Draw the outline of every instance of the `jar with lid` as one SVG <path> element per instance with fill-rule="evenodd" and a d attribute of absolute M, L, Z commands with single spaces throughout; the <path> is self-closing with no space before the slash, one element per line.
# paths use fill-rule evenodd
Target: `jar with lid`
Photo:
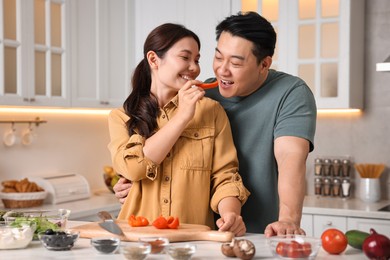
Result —
<path fill-rule="evenodd" d="M 349 177 L 350 175 L 350 160 L 346 159 L 342 160 L 342 173 L 343 177 Z"/>
<path fill-rule="evenodd" d="M 331 168 L 332 164 L 330 159 L 324 159 L 323 171 L 323 175 L 326 176 L 330 176 L 331 174 Z"/>
<path fill-rule="evenodd" d="M 332 195 L 335 197 L 339 197 L 341 194 L 341 180 L 339 178 L 335 178 L 333 179 L 332 190 Z"/>
<path fill-rule="evenodd" d="M 332 163 L 333 172 L 333 176 L 337 176 L 336 177 L 340 176 L 341 167 L 341 163 L 340 159 L 334 159 Z"/>
<path fill-rule="evenodd" d="M 321 158 L 316 158 L 315 161 L 315 175 L 318 176 L 322 175 L 322 171 L 323 161 Z"/>
<path fill-rule="evenodd" d="M 349 179 L 343 179 L 341 186 L 342 188 L 342 196 L 343 198 L 347 198 L 351 196 L 350 195 L 351 184 Z"/>
<path fill-rule="evenodd" d="M 322 195 L 322 179 L 320 178 L 315 178 L 315 195 Z"/>
<path fill-rule="evenodd" d="M 331 180 L 330 178 L 326 178 L 324 179 L 323 190 L 323 195 L 326 196 L 330 196 L 331 194 Z"/>

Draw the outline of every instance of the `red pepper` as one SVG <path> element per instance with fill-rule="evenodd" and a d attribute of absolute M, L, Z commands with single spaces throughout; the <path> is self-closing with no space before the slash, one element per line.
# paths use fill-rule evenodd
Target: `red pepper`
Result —
<path fill-rule="evenodd" d="M 147 226 L 149 225 L 149 221 L 145 217 L 141 216 L 137 216 L 131 215 L 128 219 L 128 224 L 133 227 L 140 227 Z"/>
<path fill-rule="evenodd" d="M 160 229 L 166 229 L 168 226 L 168 222 L 166 218 L 162 216 L 159 216 L 158 218 L 153 221 L 152 225 L 157 228 Z"/>
<path fill-rule="evenodd" d="M 202 88 L 205 89 L 213 88 L 218 86 L 218 82 L 214 77 L 212 82 L 206 82 L 208 81 L 207 79 L 204 83 L 200 84 L 198 84 L 196 85 Z"/>
<path fill-rule="evenodd" d="M 169 216 L 168 218 L 162 217 L 164 216 L 159 216 L 158 218 L 153 221 L 152 225 L 157 228 L 160 229 L 177 229 L 179 226 L 179 219 L 176 217 Z"/>

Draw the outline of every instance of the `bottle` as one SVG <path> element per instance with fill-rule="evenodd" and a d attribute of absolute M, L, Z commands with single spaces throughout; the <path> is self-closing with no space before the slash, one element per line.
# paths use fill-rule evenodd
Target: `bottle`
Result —
<path fill-rule="evenodd" d="M 330 196 L 331 194 L 331 180 L 330 178 L 326 178 L 324 179 L 323 194 L 325 196 Z"/>
<path fill-rule="evenodd" d="M 315 195 L 322 195 L 322 179 L 320 178 L 315 178 Z"/>
<path fill-rule="evenodd" d="M 340 175 L 341 165 L 341 161 L 338 159 L 334 159 L 333 162 L 333 166 L 332 164 L 333 170 L 333 176 L 337 176 L 336 177 Z"/>
<path fill-rule="evenodd" d="M 342 186 L 342 197 L 346 198 L 350 197 L 350 185 L 351 187 L 350 180 L 348 179 L 343 179 L 341 186 Z"/>
<path fill-rule="evenodd" d="M 318 158 L 316 158 L 315 161 L 315 175 L 317 176 L 321 176 L 322 174 L 322 165 L 323 163 L 322 159 Z"/>
<path fill-rule="evenodd" d="M 326 176 L 330 176 L 331 174 L 331 165 L 332 167 L 331 160 L 329 159 L 324 159 L 323 171 L 323 175 Z"/>
<path fill-rule="evenodd" d="M 345 158 L 342 162 L 342 171 L 343 177 L 349 177 L 350 175 L 350 160 L 346 159 Z"/>
<path fill-rule="evenodd" d="M 339 178 L 334 178 L 333 180 L 332 191 L 332 195 L 335 197 L 339 197 L 341 194 L 341 182 Z"/>

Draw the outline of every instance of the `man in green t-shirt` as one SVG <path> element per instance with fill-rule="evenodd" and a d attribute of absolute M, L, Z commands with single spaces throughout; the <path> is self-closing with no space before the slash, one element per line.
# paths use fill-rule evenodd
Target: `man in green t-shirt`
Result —
<path fill-rule="evenodd" d="M 239 170 L 245 185 L 251 193 L 246 203 L 242 209 L 242 216 L 249 233 L 263 233 L 267 236 L 287 234 L 305 234 L 300 226 L 305 188 L 306 161 L 308 154 L 313 148 L 316 120 L 316 104 L 312 93 L 304 81 L 297 77 L 270 69 L 276 41 L 276 34 L 271 24 L 265 19 L 255 12 L 249 12 L 230 16 L 216 26 L 217 44 L 213 65 L 214 72 L 219 84 L 219 88 L 206 91 L 205 95 L 220 102 L 225 109 L 230 121 L 235 145 L 237 149 L 239 162 Z M 122 179 L 114 189 L 117 197 L 123 199 L 127 194 L 127 190 L 132 184 L 125 184 Z"/>

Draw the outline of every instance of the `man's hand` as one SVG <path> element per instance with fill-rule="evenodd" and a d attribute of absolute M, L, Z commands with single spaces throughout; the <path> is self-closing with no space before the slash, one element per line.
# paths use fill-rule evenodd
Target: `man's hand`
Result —
<path fill-rule="evenodd" d="M 246 232 L 246 227 L 241 216 L 234 213 L 234 212 L 224 214 L 222 218 L 219 218 L 216 222 L 217 227 L 218 225 L 219 231 L 228 231 L 232 232 L 237 236 L 243 236 Z"/>
<path fill-rule="evenodd" d="M 291 234 L 300 235 L 304 235 L 306 234 L 304 230 L 302 229 L 297 225 L 292 222 L 279 221 L 269 224 L 265 229 L 264 234 L 267 238 L 273 236 Z"/>
<path fill-rule="evenodd" d="M 130 181 L 123 177 L 120 177 L 120 178 L 116 184 L 114 185 L 113 189 L 115 193 L 115 195 L 118 199 L 121 204 L 123 204 L 129 192 L 132 185 L 132 184 Z"/>

